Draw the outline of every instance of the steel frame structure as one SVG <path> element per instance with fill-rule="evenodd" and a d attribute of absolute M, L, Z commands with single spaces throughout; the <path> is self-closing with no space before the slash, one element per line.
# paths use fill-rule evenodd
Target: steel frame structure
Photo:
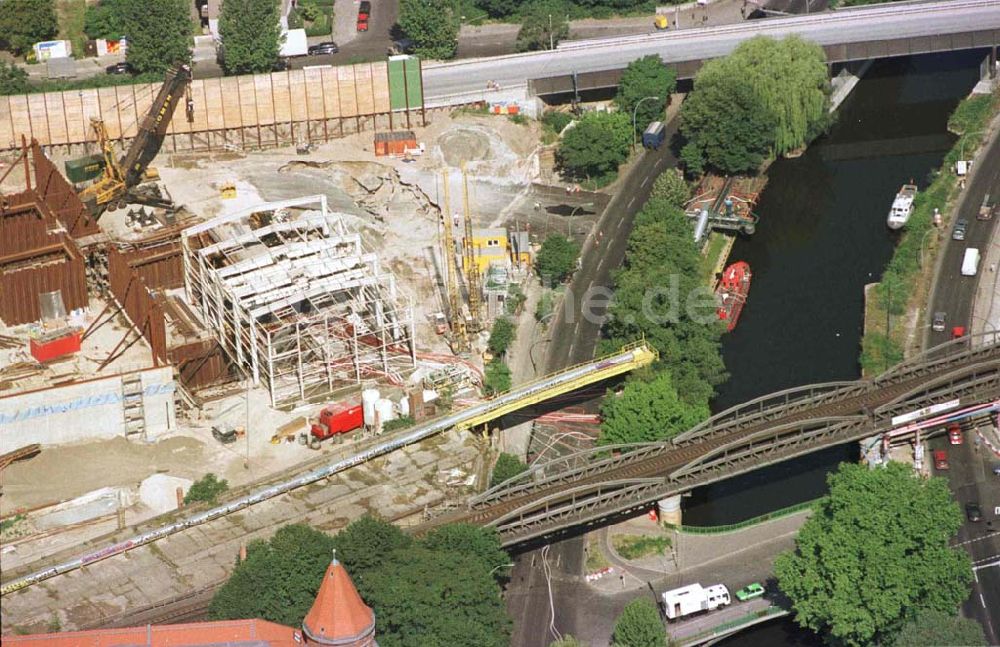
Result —
<path fill-rule="evenodd" d="M 262 204 L 188 228 L 182 232 L 185 292 L 226 353 L 257 384 L 264 383 L 270 392 L 272 407 L 286 407 L 325 394 L 344 384 L 375 378 L 401 385 L 405 372 L 415 368 L 415 324 L 412 300 L 397 288 L 395 277 L 381 267 L 378 255 L 366 249 L 359 234 L 351 230 L 339 213 L 330 212 L 323 194 Z"/>

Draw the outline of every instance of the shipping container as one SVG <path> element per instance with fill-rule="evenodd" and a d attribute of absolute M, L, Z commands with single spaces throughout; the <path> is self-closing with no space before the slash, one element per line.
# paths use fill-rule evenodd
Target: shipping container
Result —
<path fill-rule="evenodd" d="M 80 183 L 93 179 L 102 173 L 105 166 L 105 159 L 103 155 L 97 154 L 75 159 L 64 162 L 65 174 L 71 183 Z"/>
<path fill-rule="evenodd" d="M 394 132 L 388 132 L 376 133 L 374 138 L 375 152 L 376 156 L 399 155 L 404 155 L 407 149 L 417 149 L 417 143 L 415 135 L 412 131 L 396 131 Z"/>
<path fill-rule="evenodd" d="M 37 361 L 42 363 L 70 354 L 78 352 L 81 347 L 82 330 L 78 328 L 69 328 L 30 339 L 30 352 Z"/>

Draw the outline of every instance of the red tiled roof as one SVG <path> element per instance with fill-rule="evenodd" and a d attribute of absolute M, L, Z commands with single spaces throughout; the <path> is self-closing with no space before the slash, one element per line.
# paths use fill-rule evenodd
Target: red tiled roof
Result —
<path fill-rule="evenodd" d="M 253 619 L 166 625 L 149 625 L 145 627 L 122 628 L 16 636 L 3 636 L 3 645 L 31 647 L 195 647 L 221 644 L 230 647 L 302 647 L 301 633 L 285 626 L 258 619 Z"/>
<path fill-rule="evenodd" d="M 315 643 L 323 645 L 349 645 L 360 647 L 374 644 L 375 621 L 373 612 L 362 600 L 343 566 L 334 558 L 327 569 L 313 605 L 303 622 L 303 629 L 308 643 Z"/>

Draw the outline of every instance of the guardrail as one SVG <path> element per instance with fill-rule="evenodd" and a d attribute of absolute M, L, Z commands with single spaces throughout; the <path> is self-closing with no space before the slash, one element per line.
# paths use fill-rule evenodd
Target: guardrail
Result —
<path fill-rule="evenodd" d="M 775 520 L 808 509 L 813 509 L 826 498 L 821 497 L 812 500 L 789 506 L 733 524 L 706 527 L 664 524 L 668 527 L 681 533 L 702 535 L 715 534 L 721 534 L 740 530 L 769 521 Z"/>

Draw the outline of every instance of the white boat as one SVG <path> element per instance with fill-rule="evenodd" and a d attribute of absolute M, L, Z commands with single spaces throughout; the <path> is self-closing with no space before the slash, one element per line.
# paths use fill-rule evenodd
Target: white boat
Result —
<path fill-rule="evenodd" d="M 887 225 L 890 229 L 897 230 L 901 228 L 905 225 L 912 214 L 914 209 L 913 202 L 918 190 L 916 186 L 911 184 L 904 184 L 896 196 L 892 204 L 887 221 Z"/>

